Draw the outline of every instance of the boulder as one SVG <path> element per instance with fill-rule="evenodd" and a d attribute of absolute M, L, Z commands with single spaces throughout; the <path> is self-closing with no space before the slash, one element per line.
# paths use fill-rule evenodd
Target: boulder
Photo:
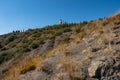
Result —
<path fill-rule="evenodd" d="M 107 55 L 106 59 L 104 56 L 100 58 L 98 58 L 92 61 L 90 67 L 88 69 L 89 76 L 92 78 L 96 78 L 100 80 L 120 80 L 120 76 L 118 76 L 118 75 L 120 71 L 120 61 L 117 61 L 116 63 L 115 59 L 111 58 L 113 57 L 108 57 Z"/>

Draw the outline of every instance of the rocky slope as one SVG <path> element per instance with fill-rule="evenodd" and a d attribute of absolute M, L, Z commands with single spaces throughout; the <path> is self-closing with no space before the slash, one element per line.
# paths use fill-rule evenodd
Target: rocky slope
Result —
<path fill-rule="evenodd" d="M 16 39 L 7 44 L 5 48 L 9 45 L 9 49 L 0 48 L 2 49 L 0 53 L 1 55 L 1 63 L 0 67 L 1 75 L 1 80 L 120 80 L 120 28 L 120 14 L 118 14 L 111 17 L 103 19 L 92 21 L 88 23 L 74 24 L 69 25 L 55 29 L 56 27 L 49 27 L 51 28 L 50 30 L 60 31 L 63 30 L 62 34 L 58 33 L 57 32 L 56 36 L 49 37 L 52 36 L 47 34 L 54 33 L 54 31 L 46 32 L 50 28 L 45 28 L 41 30 L 44 32 L 42 33 L 47 33 L 39 37 L 38 32 L 42 29 L 33 30 L 30 30 L 30 33 L 32 32 L 37 35 L 34 35 L 35 39 L 34 39 L 35 41 L 37 37 L 42 38 L 43 36 L 47 36 L 47 40 L 46 38 L 44 42 L 43 41 L 39 43 L 39 45 L 23 47 L 23 49 L 27 47 L 27 51 L 17 51 L 21 42 L 21 40 L 25 37 L 25 41 L 27 38 L 29 42 L 30 40 L 34 38 L 30 36 L 34 34 L 30 34 L 29 35 L 29 31 L 22 33 L 16 33 L 19 34 Z M 11 52 L 13 51 L 15 53 L 14 57 L 10 58 L 10 59 L 5 56 L 8 54 L 12 54 L 6 52 Z M 10 45 L 16 42 L 18 44 L 10 49 Z M 3 36 L 1 37 L 1 41 L 2 43 L 2 39 L 7 40 L 9 38 L 4 36 Z M 27 41 L 23 42 L 27 44 Z M 41 39 L 37 39 L 38 41 Z M 3 44 L 1 43 L 1 45 L 5 45 Z"/>

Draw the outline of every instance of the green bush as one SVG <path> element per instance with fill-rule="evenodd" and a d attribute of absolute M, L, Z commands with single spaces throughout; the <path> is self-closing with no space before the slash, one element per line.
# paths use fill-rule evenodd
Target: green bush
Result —
<path fill-rule="evenodd" d="M 18 48 L 18 52 L 27 52 L 31 51 L 29 47 L 30 43 L 21 43 L 19 47 Z"/>
<path fill-rule="evenodd" d="M 25 37 L 22 39 L 22 43 L 30 43 L 30 39 L 29 41 L 27 37 Z"/>
<path fill-rule="evenodd" d="M 3 53 L 0 57 L 0 64 L 1 64 L 6 61 L 8 61 L 14 57 L 14 54 L 10 53 Z"/>
<path fill-rule="evenodd" d="M 55 33 L 55 36 L 59 36 L 62 35 L 63 31 L 59 31 Z"/>
<path fill-rule="evenodd" d="M 8 36 L 7 40 L 6 40 L 5 44 L 7 44 L 15 40 L 16 38 L 16 36 L 12 34 L 13 35 Z"/>
<path fill-rule="evenodd" d="M 13 35 L 9 37 L 8 40 L 10 42 L 11 42 L 15 39 L 15 35 L 14 37 Z"/>
<path fill-rule="evenodd" d="M 17 44 L 15 43 L 13 44 L 11 44 L 10 47 L 11 48 L 15 47 Z"/>
<path fill-rule="evenodd" d="M 32 49 L 38 48 L 40 44 L 40 40 L 34 40 L 30 46 L 30 48 L 34 48 Z"/>
<path fill-rule="evenodd" d="M 37 38 L 35 37 L 40 37 L 41 35 L 41 33 L 39 32 L 32 34 L 32 37 Z"/>
<path fill-rule="evenodd" d="M 40 44 L 44 44 L 46 39 L 40 39 Z"/>
<path fill-rule="evenodd" d="M 32 50 L 28 47 L 22 48 L 24 47 L 19 47 L 17 51 L 17 52 L 21 52 L 19 53 L 23 52 L 24 54 L 24 52 L 28 52 Z"/>

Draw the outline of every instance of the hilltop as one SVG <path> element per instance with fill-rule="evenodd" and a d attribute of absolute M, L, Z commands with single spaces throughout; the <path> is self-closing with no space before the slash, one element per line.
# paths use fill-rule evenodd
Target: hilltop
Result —
<path fill-rule="evenodd" d="M 98 20 L 92 20 L 88 22 L 84 21 L 80 23 L 58 25 L 48 26 L 44 28 L 36 29 L 30 29 L 24 32 L 20 32 L 18 31 L 3 35 L 0 36 L 0 79 L 3 80 L 120 80 L 120 27 L 120 14 L 116 14 L 116 15 L 106 18 L 101 18 Z"/>

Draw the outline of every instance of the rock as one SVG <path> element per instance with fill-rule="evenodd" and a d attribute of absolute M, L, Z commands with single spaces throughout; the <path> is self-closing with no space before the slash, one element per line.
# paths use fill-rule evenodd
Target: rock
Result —
<path fill-rule="evenodd" d="M 41 73 L 37 73 L 34 77 L 34 80 L 50 80 L 49 76 L 45 73 L 43 72 L 39 72 Z"/>
<path fill-rule="evenodd" d="M 49 41 L 45 41 L 47 42 L 40 48 L 39 53 L 41 55 L 54 47 L 54 40 L 47 40 Z"/>
<path fill-rule="evenodd" d="M 86 41 L 81 40 L 80 42 L 76 44 L 77 43 L 71 44 L 68 46 L 68 51 L 72 54 L 70 55 L 75 55 L 80 53 L 80 52 L 88 47 L 88 45 L 84 42 Z M 81 48 L 81 46 L 82 46 L 82 47 Z"/>
<path fill-rule="evenodd" d="M 100 50 L 100 48 L 92 48 L 92 52 L 96 52 Z"/>
<path fill-rule="evenodd" d="M 105 57 L 107 58 L 103 57 L 100 57 L 102 58 L 97 58 L 97 61 L 96 59 L 92 61 L 90 67 L 88 68 L 88 72 L 90 77 L 99 79 L 100 80 L 120 80 L 120 76 L 119 78 L 118 74 L 120 71 L 120 61 L 115 62 L 115 60 L 110 57 Z"/>
<path fill-rule="evenodd" d="M 95 77 L 96 73 L 97 70 L 102 63 L 102 61 L 105 61 L 105 57 L 103 57 L 96 60 L 93 60 L 91 63 L 90 67 L 88 68 L 88 72 L 90 77 Z"/>
<path fill-rule="evenodd" d="M 120 70 L 120 61 L 118 62 L 116 62 L 113 67 L 115 69 L 116 69 Z"/>
<path fill-rule="evenodd" d="M 55 47 L 60 44 L 61 41 L 63 41 L 63 37 L 64 37 L 62 34 L 61 36 L 57 36 L 55 39 L 54 47 Z"/>
<path fill-rule="evenodd" d="M 56 76 L 51 80 L 71 80 L 68 74 L 66 73 L 60 73 L 56 74 Z"/>
<path fill-rule="evenodd" d="M 113 27 L 113 30 L 119 29 L 120 27 L 120 25 L 116 25 L 118 26 Z"/>
<path fill-rule="evenodd" d="M 47 80 L 45 79 L 50 80 L 47 74 L 43 72 L 33 71 L 35 72 L 30 72 L 24 75 L 21 75 L 19 80 Z"/>
<path fill-rule="evenodd" d="M 115 24 L 115 25 L 119 25 L 120 23 L 120 21 L 116 21 Z"/>
<path fill-rule="evenodd" d="M 59 51 L 55 53 L 57 54 L 53 57 L 51 57 L 47 59 L 43 62 L 43 66 L 42 71 L 50 75 L 51 75 L 57 72 L 56 67 L 58 66 L 56 65 L 60 63 L 60 60 L 62 56 Z"/>

